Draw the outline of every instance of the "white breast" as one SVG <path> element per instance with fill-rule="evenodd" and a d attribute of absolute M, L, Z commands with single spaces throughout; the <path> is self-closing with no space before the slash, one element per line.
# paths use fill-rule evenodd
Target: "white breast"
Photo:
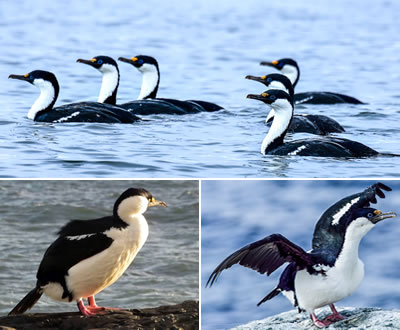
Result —
<path fill-rule="evenodd" d="M 85 298 L 96 294 L 115 282 L 125 271 L 131 263 L 145 242 L 148 236 L 148 226 L 144 217 L 140 215 L 132 218 L 130 224 L 127 228 L 121 230 L 114 228 L 104 233 L 115 241 L 104 251 L 80 262 L 70 269 L 66 278 L 66 282 L 68 289 L 72 292 L 74 301 L 81 298 Z M 56 285 L 49 285 L 45 289 L 45 294 L 56 300 L 60 300 L 60 293 Z"/>

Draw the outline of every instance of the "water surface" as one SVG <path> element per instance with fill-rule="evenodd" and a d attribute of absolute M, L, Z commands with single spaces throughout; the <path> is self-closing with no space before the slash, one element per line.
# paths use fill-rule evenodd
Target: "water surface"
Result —
<path fill-rule="evenodd" d="M 263 122 L 268 112 L 264 103 L 246 99 L 246 94 L 262 92 L 265 88 L 256 82 L 243 79 L 247 75 L 265 75 L 274 69 L 258 66 L 259 61 L 291 57 L 297 60 L 301 68 L 301 76 L 297 91 L 325 90 L 349 94 L 367 103 L 361 105 L 300 106 L 296 112 L 330 115 L 342 124 L 348 133 L 341 135 L 364 143 L 382 152 L 400 153 L 398 142 L 400 138 L 400 72 L 398 62 L 400 43 L 397 20 L 400 3 L 393 0 L 372 2 L 339 0 L 333 5 L 316 0 L 305 2 L 294 1 L 274 2 L 251 0 L 245 2 L 219 1 L 173 1 L 163 2 L 154 0 L 135 2 L 124 0 L 117 3 L 103 0 L 57 2 L 46 0 L 36 2 L 26 1 L 0 3 L 0 42 L 2 46 L 0 57 L 0 177 L 9 177 L 303 177 L 397 177 L 400 159 L 387 157 L 356 160 L 261 156 L 259 148 L 267 130 Z M 183 116 L 149 116 L 147 121 L 130 125 L 90 124 L 58 124 L 34 123 L 25 117 L 38 94 L 38 89 L 24 82 L 7 80 L 9 73 L 22 74 L 37 69 L 53 71 L 58 78 L 61 88 L 58 105 L 84 100 L 96 101 L 102 76 L 94 69 L 75 62 L 79 58 L 89 58 L 101 54 L 115 58 L 140 54 L 152 55 L 158 59 L 161 71 L 160 97 L 184 99 L 200 99 L 218 103 L 226 109 L 220 112 Z M 121 78 L 118 101 L 122 103 L 136 98 L 140 89 L 140 74 L 130 65 L 120 63 Z"/>

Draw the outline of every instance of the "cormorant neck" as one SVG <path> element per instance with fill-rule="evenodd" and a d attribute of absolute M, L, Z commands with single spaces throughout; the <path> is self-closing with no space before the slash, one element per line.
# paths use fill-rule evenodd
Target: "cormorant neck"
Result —
<path fill-rule="evenodd" d="M 40 89 L 40 95 L 38 99 L 34 103 L 28 113 L 27 117 L 32 120 L 34 120 L 42 114 L 52 110 L 55 103 L 57 99 L 59 92 L 59 86 L 57 82 L 53 83 L 49 81 L 41 79 L 35 79 L 33 83 L 36 86 Z"/>
<path fill-rule="evenodd" d="M 365 225 L 361 227 L 356 223 L 358 220 L 353 221 L 347 228 L 345 233 L 344 242 L 341 250 L 336 261 L 335 266 L 345 269 L 354 266 L 359 258 L 358 252 L 360 241 L 374 226 L 369 220 L 365 219 Z"/>
<path fill-rule="evenodd" d="M 285 100 L 278 100 L 273 103 L 274 118 L 271 126 L 261 145 L 261 153 L 265 154 L 283 144 L 284 137 L 289 127 L 291 120 L 293 116 L 293 106 L 289 101 Z"/>
<path fill-rule="evenodd" d="M 286 88 L 286 87 L 282 82 L 274 80 L 268 86 L 269 89 L 277 89 L 282 90 L 289 94 L 292 98 L 293 96 L 293 89 L 290 90 Z M 273 120 L 275 113 L 274 109 L 271 109 L 271 110 L 267 116 L 266 119 L 266 123 L 267 123 Z"/>
<path fill-rule="evenodd" d="M 300 77 L 300 71 L 298 66 L 295 66 L 287 64 L 281 69 L 282 74 L 284 74 L 291 82 L 293 86 L 294 89 Z"/>
<path fill-rule="evenodd" d="M 100 93 L 98 98 L 98 102 L 107 104 L 116 105 L 117 92 L 119 84 L 119 79 L 120 77 L 118 68 L 112 65 L 108 64 L 104 64 L 99 70 L 102 74 L 102 83 Z"/>
<path fill-rule="evenodd" d="M 137 69 L 142 73 L 142 81 L 141 90 L 137 100 L 152 98 L 156 98 L 157 93 L 160 80 L 160 75 L 158 67 L 154 65 L 146 63 Z"/>

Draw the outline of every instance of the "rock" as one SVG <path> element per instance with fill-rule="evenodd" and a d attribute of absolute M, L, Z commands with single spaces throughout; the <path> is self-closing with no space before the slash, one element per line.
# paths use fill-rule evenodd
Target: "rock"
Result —
<path fill-rule="evenodd" d="M 0 329 L 42 329 L 50 330 L 51 329 L 146 329 L 169 329 L 180 330 L 182 329 L 195 330 L 199 329 L 199 310 L 198 301 L 184 301 L 183 303 L 175 305 L 162 306 L 154 308 L 148 308 L 127 310 L 109 311 L 105 312 L 105 314 L 88 317 L 82 316 L 79 312 L 65 313 L 54 313 L 48 314 L 44 313 L 16 315 L 10 316 L 0 317 Z"/>
<path fill-rule="evenodd" d="M 345 320 L 336 322 L 325 328 L 326 330 L 333 329 L 365 329 L 372 330 L 395 329 L 400 329 L 400 311 L 394 310 L 385 310 L 377 308 L 358 308 L 344 307 L 337 310 L 343 315 L 347 317 Z M 304 313 L 299 313 L 294 310 L 289 312 L 285 312 L 265 319 L 251 322 L 250 323 L 233 328 L 236 330 L 285 330 L 303 330 L 312 328 L 317 329 L 313 324 L 309 316 Z M 322 311 L 318 311 L 317 315 L 321 320 L 331 313 L 328 307 Z"/>

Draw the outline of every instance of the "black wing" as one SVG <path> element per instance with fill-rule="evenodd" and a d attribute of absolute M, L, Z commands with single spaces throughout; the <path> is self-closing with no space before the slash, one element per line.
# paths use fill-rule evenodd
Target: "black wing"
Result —
<path fill-rule="evenodd" d="M 66 276 L 69 269 L 81 261 L 91 257 L 99 253 L 107 248 L 112 244 L 113 240 L 109 237 L 101 233 L 78 236 L 69 236 L 59 237 L 56 241 L 52 243 L 46 251 L 38 270 L 37 277 L 41 284 L 45 284 L 52 281 L 63 282 L 65 274 Z"/>
<path fill-rule="evenodd" d="M 90 220 L 72 220 L 64 226 L 61 229 L 58 233 L 59 236 L 75 236 L 91 234 L 96 233 L 102 233 L 112 228 L 124 228 L 129 225 L 118 218 L 111 216 L 102 218 Z"/>
<path fill-rule="evenodd" d="M 384 184 L 378 182 L 361 192 L 345 197 L 327 209 L 322 215 L 316 225 L 312 242 L 312 246 L 313 250 L 322 249 L 328 245 L 333 246 L 337 240 L 337 231 L 343 232 L 343 228 L 341 228 L 341 223 L 340 219 L 347 216 L 348 213 L 357 208 L 362 208 L 370 206 L 370 203 L 377 203 L 376 195 L 381 198 L 385 198 L 385 195 L 383 191 L 391 191 L 392 189 Z"/>
<path fill-rule="evenodd" d="M 263 239 L 250 244 L 238 250 L 225 259 L 211 274 L 206 284 L 212 286 L 219 276 L 222 271 L 231 267 L 232 265 L 237 264 L 253 269 L 262 274 L 266 273 L 269 275 L 283 264 L 287 262 L 291 262 L 295 261 L 301 268 L 312 264 L 311 255 L 306 252 L 300 247 L 290 241 L 280 234 L 273 234 Z"/>

